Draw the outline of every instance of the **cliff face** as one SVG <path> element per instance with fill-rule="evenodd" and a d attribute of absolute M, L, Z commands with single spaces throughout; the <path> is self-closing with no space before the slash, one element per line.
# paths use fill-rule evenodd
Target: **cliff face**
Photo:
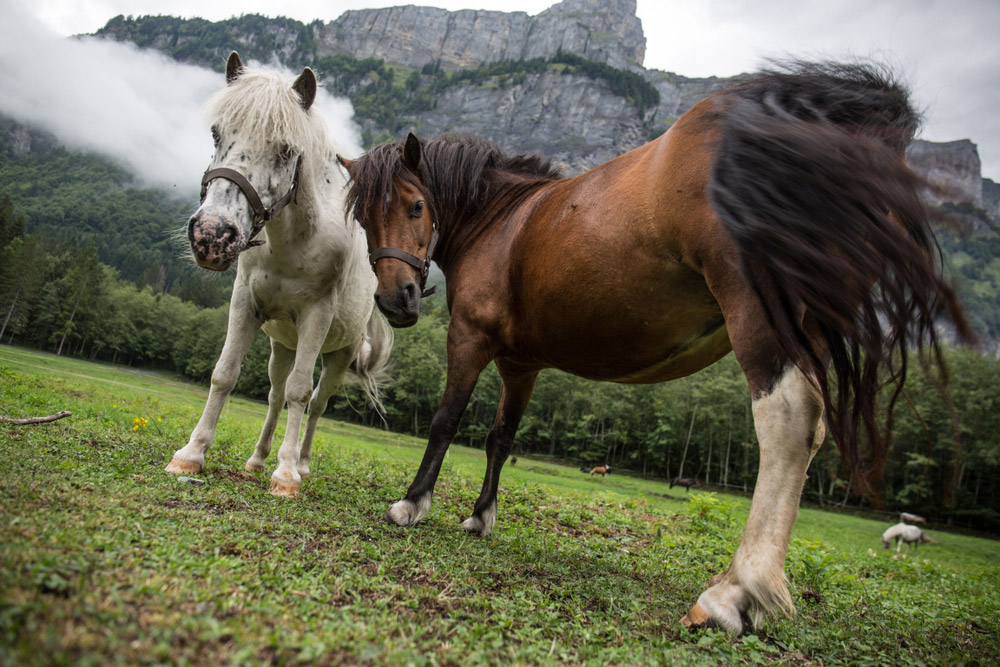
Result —
<path fill-rule="evenodd" d="M 428 7 L 406 6 L 381 9 L 348 11 L 331 23 L 312 25 L 313 37 L 320 49 L 361 58 L 375 57 L 393 63 L 419 68 L 428 63 L 439 62 L 443 69 L 451 71 L 505 60 L 512 61 L 551 57 L 561 50 L 578 54 L 588 59 L 624 69 L 641 67 L 645 51 L 645 40 L 641 24 L 635 14 L 636 0 L 565 0 L 534 16 L 521 12 L 466 10 L 454 12 Z"/>
<path fill-rule="evenodd" d="M 907 158 L 911 167 L 925 178 L 934 188 L 928 194 L 928 199 L 934 203 L 950 202 L 955 203 L 968 203 L 978 208 L 983 208 L 983 180 L 981 176 L 981 163 L 976 145 L 967 139 L 941 143 L 918 140 L 911 143 L 907 150 Z"/>
<path fill-rule="evenodd" d="M 580 173 L 646 142 L 646 128 L 635 107 L 626 100 L 587 77 L 545 72 L 527 76 L 523 83 L 504 88 L 465 86 L 450 89 L 438 99 L 436 108 L 414 118 L 414 128 L 420 135 L 432 136 L 453 132 L 487 137 L 512 152 L 537 152 L 552 158 L 568 173 Z"/>
<path fill-rule="evenodd" d="M 427 64 L 437 63 L 442 71 L 454 73 L 496 63 L 552 58 L 561 51 L 640 76 L 659 92 L 659 105 L 639 111 L 636 104 L 599 77 L 561 74 L 558 66 L 514 78 L 500 76 L 436 88 L 432 77 L 423 75 L 418 84 L 431 92 L 426 103 L 388 119 L 374 110 L 356 117 L 370 138 L 397 137 L 411 127 L 427 137 L 452 131 L 487 136 L 511 151 L 545 153 L 561 163 L 568 174 L 576 174 L 640 145 L 666 130 L 681 115 L 700 100 L 743 77 L 693 79 L 642 67 L 646 43 L 634 0 L 564 0 L 533 16 L 526 13 L 467 10 L 452 12 L 430 7 L 408 6 L 349 11 L 330 23 L 315 22 L 307 26 L 293 20 L 250 16 L 213 24 L 203 20 L 150 17 L 112 19 L 97 35 L 164 51 L 181 60 L 218 68 L 233 47 L 263 63 L 275 59 L 295 69 L 336 53 L 357 59 L 372 58 L 420 72 Z M 916 141 L 907 152 L 911 163 L 936 189 L 928 194 L 934 203 L 968 204 L 1000 220 L 1000 188 L 981 177 L 978 153 L 971 140 L 944 143 Z M 347 92 L 354 98 L 378 77 L 357 80 Z M 320 72 L 335 79 L 336 72 Z"/>

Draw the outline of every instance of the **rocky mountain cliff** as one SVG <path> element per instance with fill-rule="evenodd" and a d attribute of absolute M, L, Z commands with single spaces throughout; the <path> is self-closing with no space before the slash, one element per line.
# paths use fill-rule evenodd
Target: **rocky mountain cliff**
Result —
<path fill-rule="evenodd" d="M 292 68 L 310 64 L 335 91 L 351 97 L 368 143 L 394 138 L 411 129 L 429 136 L 451 131 L 488 137 L 512 152 L 542 152 L 557 161 L 570 175 L 581 172 L 629 150 L 664 132 L 691 105 L 740 78 L 691 78 L 642 67 L 646 42 L 634 0 L 564 0 L 533 16 L 520 12 L 464 10 L 454 12 L 412 5 L 346 12 L 332 22 L 315 21 L 307 25 L 291 20 L 249 16 L 216 23 L 160 17 L 114 18 L 97 34 L 159 50 L 178 59 L 219 69 L 230 49 L 236 48 L 247 57 L 267 63 L 275 59 Z M 915 142 L 908 153 L 914 166 L 938 187 L 931 199 L 969 204 L 1000 220 L 1000 196 L 994 183 L 981 177 L 978 154 L 971 140 L 943 143 Z M 656 103 L 636 104 L 636 96 L 612 85 L 614 77 L 639 76 Z M 602 76 L 557 62 L 560 54 L 573 54 L 604 68 Z M 511 73 L 509 66 L 493 74 L 492 66 L 530 61 L 551 63 L 546 67 Z M 344 63 L 379 62 L 382 68 L 372 67 L 349 80 L 343 75 Z M 441 75 L 455 76 L 473 71 L 484 74 L 455 82 Z M 400 107 L 389 115 L 383 107 L 392 105 Z M 404 103 L 385 102 L 394 95 Z M 366 108 L 375 92 L 381 96 Z"/>
<path fill-rule="evenodd" d="M 345 54 L 358 58 L 374 57 L 393 63 L 418 68 L 435 61 L 447 71 L 476 67 L 494 62 L 550 58 L 560 50 L 578 54 L 588 59 L 622 69 L 641 67 L 645 52 L 645 39 L 640 21 L 635 14 L 636 0 L 565 0 L 533 16 L 523 12 L 505 12 L 474 10 L 449 11 L 430 7 L 404 6 L 381 9 L 348 11 L 334 21 L 326 24 L 312 24 L 311 29 L 319 50 Z"/>

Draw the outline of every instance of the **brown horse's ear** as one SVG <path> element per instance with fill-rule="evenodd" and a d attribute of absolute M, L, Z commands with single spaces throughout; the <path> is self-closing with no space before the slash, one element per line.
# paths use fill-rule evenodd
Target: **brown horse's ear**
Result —
<path fill-rule="evenodd" d="M 314 73 L 309 67 L 305 67 L 300 75 L 293 84 L 293 88 L 300 98 L 300 104 L 304 110 L 308 110 L 314 102 L 317 92 L 318 84 Z"/>
<path fill-rule="evenodd" d="M 242 72 L 243 65 L 237 51 L 232 51 L 227 60 L 226 67 L 226 79 L 228 85 L 234 83 Z"/>
<path fill-rule="evenodd" d="M 419 140 L 411 131 L 408 135 L 402 150 L 402 161 L 405 166 L 414 173 L 418 173 L 418 168 L 421 158 L 421 145 Z"/>
<path fill-rule="evenodd" d="M 353 161 L 343 157 L 337 153 L 336 158 L 339 165 L 343 167 L 349 174 L 350 172 Z"/>

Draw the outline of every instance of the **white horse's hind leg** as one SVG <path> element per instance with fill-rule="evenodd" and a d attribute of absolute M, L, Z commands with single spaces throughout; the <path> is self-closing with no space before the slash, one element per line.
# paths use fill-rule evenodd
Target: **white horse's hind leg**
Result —
<path fill-rule="evenodd" d="M 223 348 L 212 374 L 209 394 L 204 411 L 187 444 L 176 452 L 165 470 L 175 474 L 196 474 L 204 464 L 204 455 L 213 441 L 219 417 L 226 400 L 235 386 L 240 374 L 240 370 L 259 324 L 253 317 L 245 293 L 246 289 L 238 279 L 234 287 L 228 320 L 227 333 Z"/>
<path fill-rule="evenodd" d="M 713 622 L 736 634 L 743 632 L 743 613 L 749 613 L 756 624 L 764 612 L 779 608 L 794 612 L 784 573 L 784 561 L 809 463 L 822 442 L 825 431 L 820 422 L 822 403 L 819 392 L 796 367 L 791 367 L 781 377 L 771 392 L 754 400 L 753 411 L 756 430 L 760 444 L 760 467 L 749 514 L 742 541 L 728 570 L 713 579 L 713 585 L 701 594 L 696 604 L 682 620 L 687 626 L 703 626 Z"/>
<path fill-rule="evenodd" d="M 265 462 L 270 452 L 277 422 L 285 403 L 285 388 L 287 377 L 294 361 L 294 352 L 272 339 L 271 344 L 271 355 L 269 360 L 268 369 L 270 384 L 268 399 L 268 412 L 258 440 L 253 453 L 244 466 L 246 470 L 254 473 L 263 472 Z"/>
<path fill-rule="evenodd" d="M 323 363 L 320 378 L 314 391 L 307 410 L 308 417 L 300 448 L 300 453 L 297 468 L 301 479 L 307 479 L 310 473 L 309 466 L 312 445 L 318 421 L 325 411 L 330 397 L 342 383 L 352 357 L 352 350 L 347 349 L 328 353 L 322 356 Z"/>

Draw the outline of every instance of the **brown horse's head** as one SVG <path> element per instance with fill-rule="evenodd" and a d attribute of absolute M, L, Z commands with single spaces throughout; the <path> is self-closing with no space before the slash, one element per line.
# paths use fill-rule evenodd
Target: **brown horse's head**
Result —
<path fill-rule="evenodd" d="M 394 327 L 407 327 L 417 323 L 421 298 L 437 236 L 429 195 L 420 178 L 419 171 L 422 151 L 420 141 L 411 132 L 403 144 L 387 144 L 375 148 L 362 158 L 353 161 L 337 156 L 351 176 L 351 190 L 348 196 L 349 207 L 366 232 L 371 264 L 379 280 L 375 296 L 376 305 Z"/>

